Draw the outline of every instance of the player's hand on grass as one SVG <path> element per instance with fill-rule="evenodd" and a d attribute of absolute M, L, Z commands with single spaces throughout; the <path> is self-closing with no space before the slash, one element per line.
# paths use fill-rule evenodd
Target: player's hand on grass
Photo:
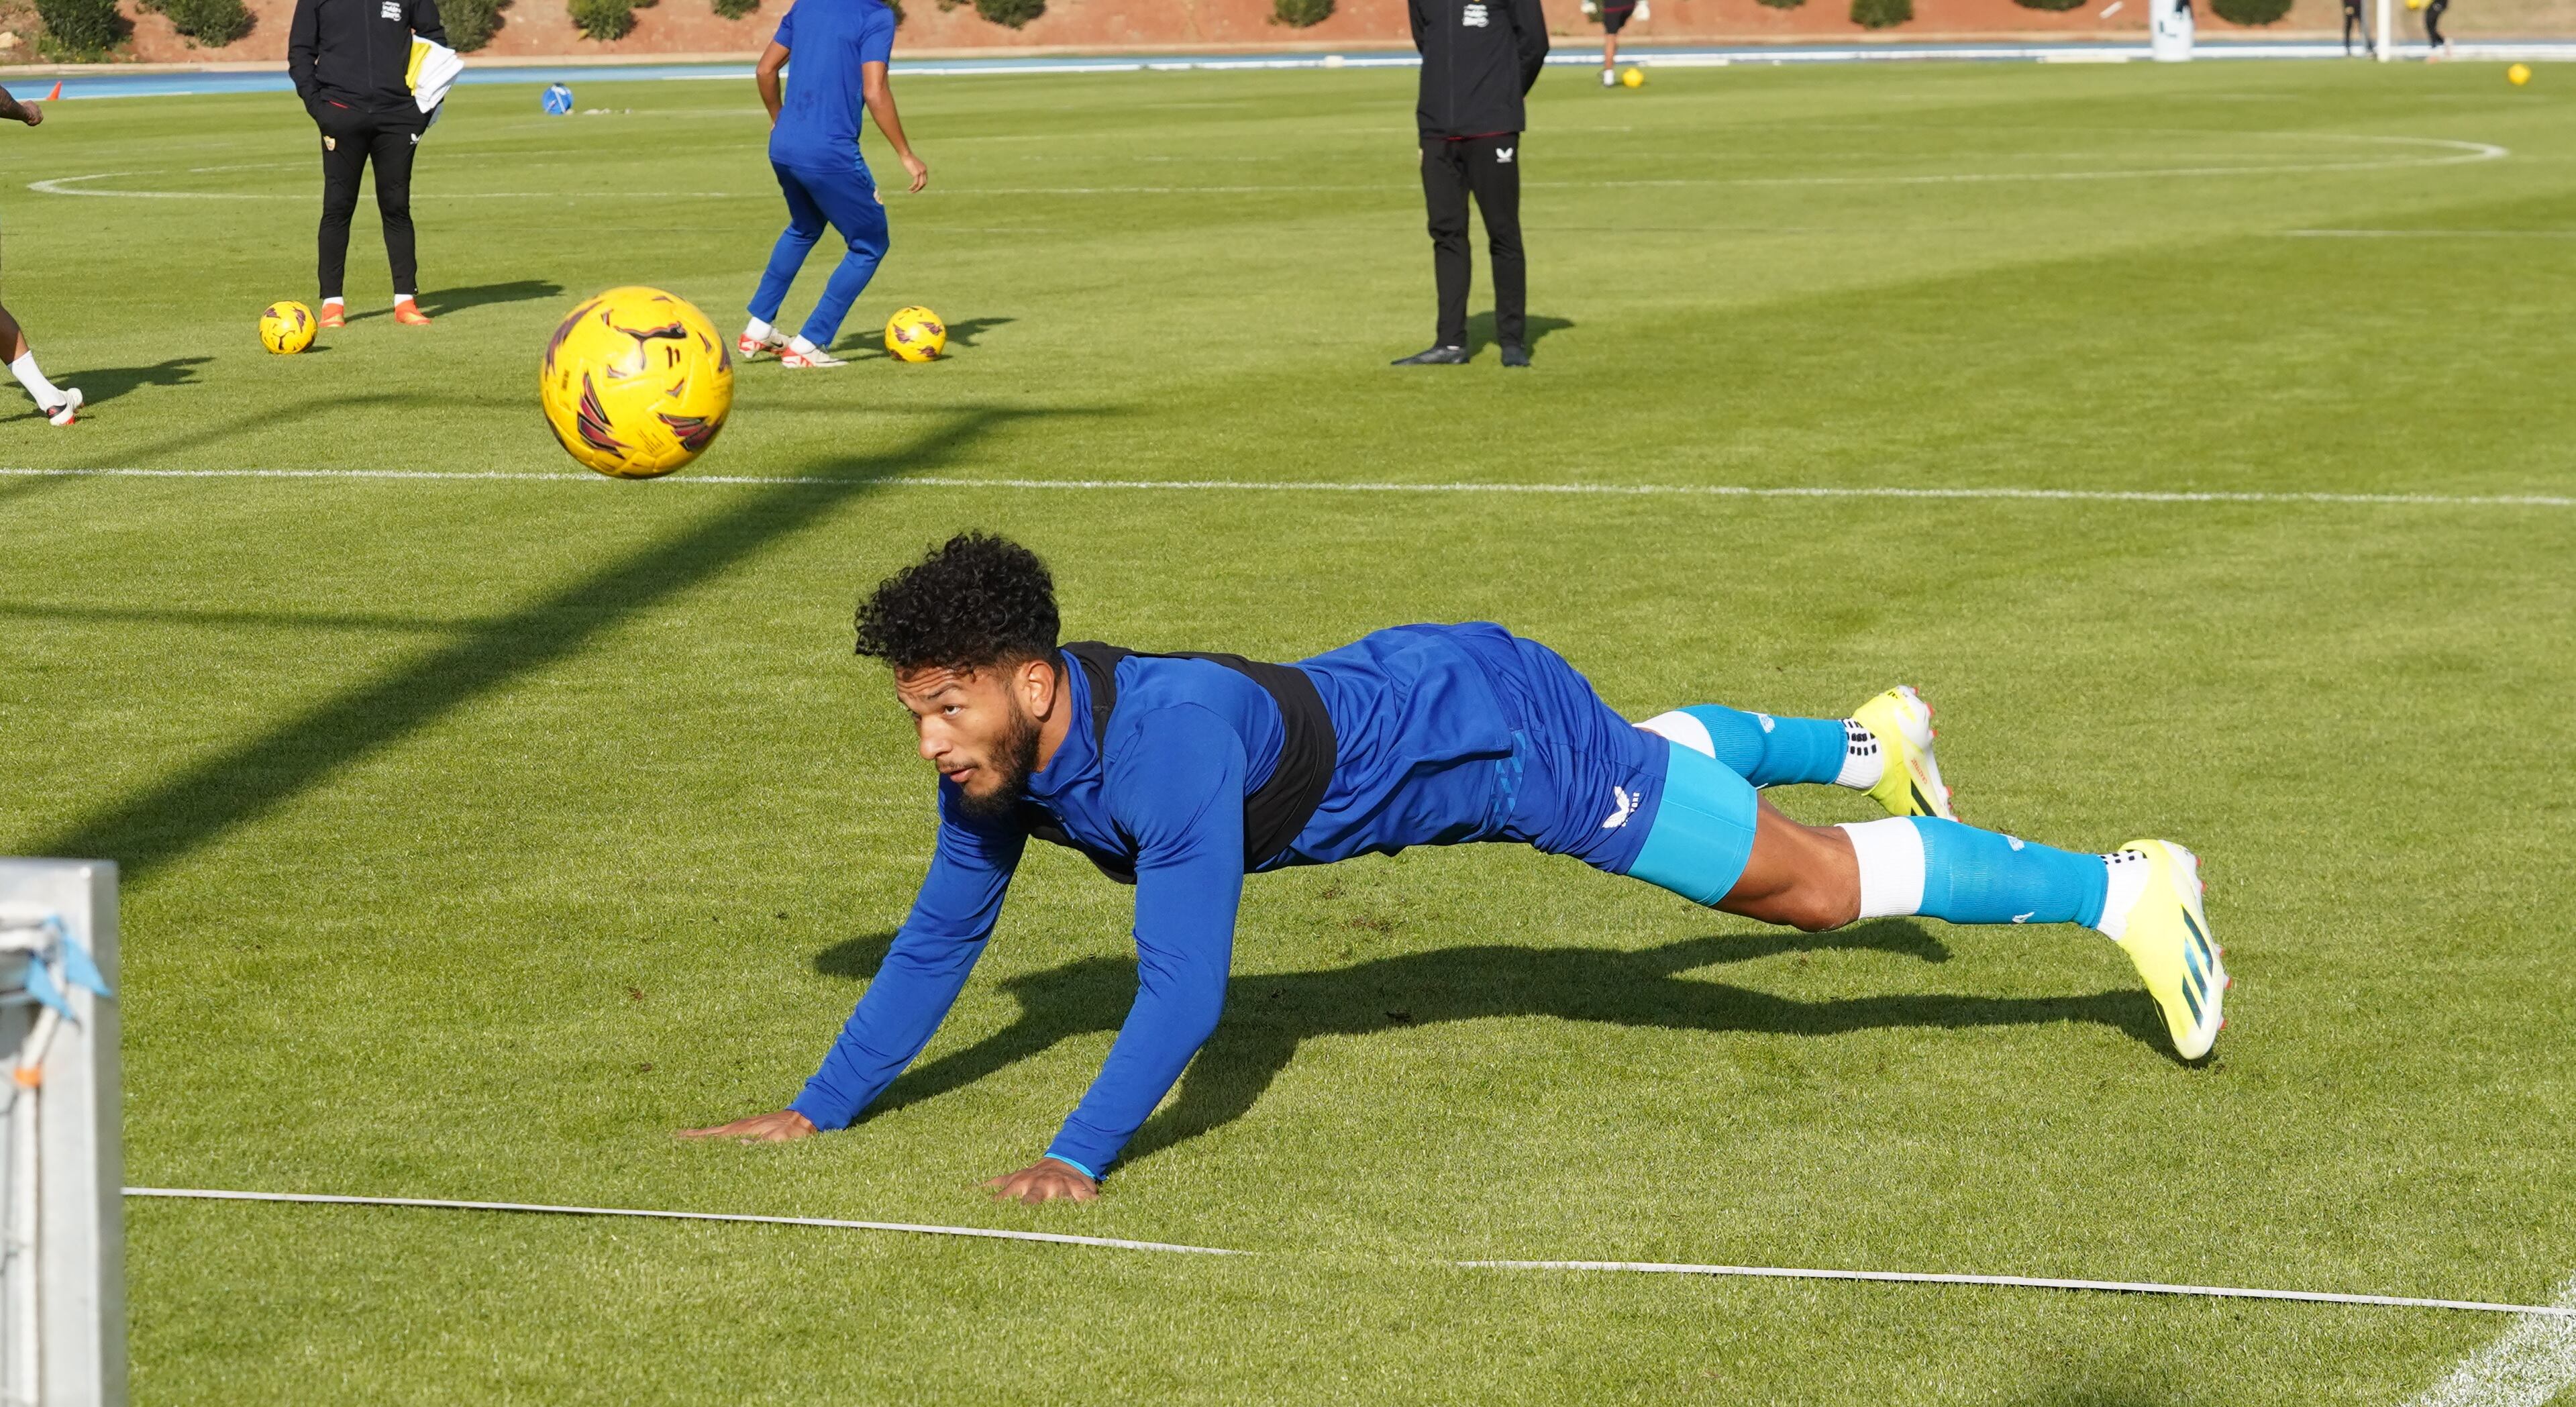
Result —
<path fill-rule="evenodd" d="M 680 1136 L 686 1138 L 732 1138 L 745 1143 L 790 1141 L 813 1135 L 817 1132 L 816 1126 L 800 1113 L 791 1109 L 739 1119 L 722 1125 L 680 1131 Z"/>
<path fill-rule="evenodd" d="M 1042 1160 L 1030 1167 L 986 1182 L 996 1200 L 1016 1200 L 1030 1205 L 1061 1199 L 1084 1202 L 1098 1199 L 1098 1185 L 1091 1177 L 1068 1165 L 1050 1158 Z"/>
<path fill-rule="evenodd" d="M 929 170 L 926 163 L 911 152 L 907 151 L 900 155 L 901 162 L 911 177 L 909 189 L 911 193 L 918 193 L 924 189 L 928 180 Z"/>

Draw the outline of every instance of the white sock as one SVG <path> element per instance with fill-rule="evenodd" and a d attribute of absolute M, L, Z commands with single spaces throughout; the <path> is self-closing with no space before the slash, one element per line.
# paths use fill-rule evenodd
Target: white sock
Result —
<path fill-rule="evenodd" d="M 9 364 L 10 370 L 36 401 L 40 408 L 50 411 L 63 403 L 66 398 L 41 372 L 32 350 Z"/>
<path fill-rule="evenodd" d="M 791 350 L 804 355 L 811 355 L 821 350 L 803 335 L 799 334 L 791 339 L 789 345 Z"/>
<path fill-rule="evenodd" d="M 345 307 L 345 298 L 338 296 L 324 298 L 323 303 L 324 308 Z"/>
<path fill-rule="evenodd" d="M 1855 719 L 1844 719 L 1847 736 L 1847 754 L 1834 785 L 1866 791 L 1883 778 L 1886 759 L 1882 747 L 1868 728 Z"/>
<path fill-rule="evenodd" d="M 759 318 L 751 318 L 746 326 L 743 335 L 745 339 L 757 341 L 766 341 L 772 336 L 774 330 L 771 324 Z"/>
<path fill-rule="evenodd" d="M 2151 868 L 2148 857 L 2135 851 L 2121 851 L 2101 856 L 2108 870 L 2108 889 L 2097 929 L 2116 942 L 2124 936 L 2127 920 L 2144 891 Z"/>
<path fill-rule="evenodd" d="M 410 293 L 395 293 L 393 303 L 396 309 L 415 302 L 415 296 Z"/>
<path fill-rule="evenodd" d="M 1925 853 L 1921 834 L 1910 818 L 1894 817 L 1881 820 L 1840 825 L 1852 842 L 1859 869 L 1860 891 L 1859 919 L 1913 915 L 1920 911 L 1925 882 Z"/>

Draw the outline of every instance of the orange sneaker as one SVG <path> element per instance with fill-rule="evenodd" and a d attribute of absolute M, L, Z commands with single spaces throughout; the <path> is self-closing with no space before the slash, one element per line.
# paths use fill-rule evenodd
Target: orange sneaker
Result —
<path fill-rule="evenodd" d="M 415 302 L 408 300 L 395 303 L 394 316 L 397 322 L 410 325 L 428 325 L 432 320 L 429 316 L 420 310 Z"/>
<path fill-rule="evenodd" d="M 344 304 L 325 302 L 320 310 L 317 319 L 318 327 L 326 329 L 337 329 L 345 326 Z"/>

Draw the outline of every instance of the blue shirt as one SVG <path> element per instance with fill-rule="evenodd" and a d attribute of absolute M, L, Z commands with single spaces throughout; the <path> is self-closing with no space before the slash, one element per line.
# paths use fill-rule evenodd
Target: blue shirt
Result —
<path fill-rule="evenodd" d="M 1139 994 L 1101 1072 L 1047 1151 L 1098 1175 L 1113 1161 L 1214 1030 L 1226 992 L 1236 911 L 1245 875 L 1243 799 L 1271 777 L 1286 737 L 1272 696 L 1245 676 L 1210 661 L 1131 657 L 1116 666 L 1117 696 L 1104 737 L 1094 742 L 1088 678 L 1068 656 L 1062 666 L 1074 728 L 1027 784 L 1029 796 L 1084 846 L 1133 859 Z M 1336 765 L 1329 790 L 1287 852 L 1263 867 L 1327 862 L 1418 845 L 1518 839 L 1621 871 L 1642 844 L 1658 795 L 1648 795 L 1633 825 L 1604 830 L 1592 794 L 1559 802 L 1546 753 L 1571 752 L 1608 759 L 1622 778 L 1652 767 L 1663 741 L 1627 725 L 1555 654 L 1491 625 L 1396 627 L 1298 664 L 1314 680 L 1335 729 Z M 845 1127 L 916 1057 L 951 1007 L 991 933 L 1027 836 L 1014 826 L 974 822 L 959 810 L 953 785 L 940 782 L 937 849 L 915 904 L 838 1042 L 792 1106 L 821 1129 Z"/>
<path fill-rule="evenodd" d="M 880 0 L 797 0 L 779 24 L 774 41 L 791 52 L 780 115 L 772 131 L 769 148 L 772 162 L 790 167 L 834 171 L 847 169 L 858 161 L 859 123 L 862 106 L 862 65 L 888 62 L 896 26 L 893 14 Z"/>

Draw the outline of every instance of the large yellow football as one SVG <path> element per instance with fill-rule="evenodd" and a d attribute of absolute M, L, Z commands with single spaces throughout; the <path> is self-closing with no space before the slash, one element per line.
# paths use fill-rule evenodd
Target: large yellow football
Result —
<path fill-rule="evenodd" d="M 945 344 L 947 330 L 936 314 L 924 307 L 910 306 L 899 310 L 890 317 L 885 334 L 885 347 L 893 356 L 908 362 L 925 362 L 940 356 Z"/>
<path fill-rule="evenodd" d="M 541 400 L 549 425 L 571 457 L 597 472 L 622 479 L 663 476 L 691 462 L 714 441 L 729 413 L 734 388 L 730 351 L 709 320 L 692 304 L 660 289 L 632 286 L 611 289 L 582 302 L 562 321 L 546 348 L 540 371 Z"/>
<path fill-rule="evenodd" d="M 310 346 L 316 334 L 316 322 L 313 312 L 304 304 L 289 300 L 270 304 L 261 312 L 258 328 L 261 342 L 269 352 L 284 355 L 299 353 Z"/>

